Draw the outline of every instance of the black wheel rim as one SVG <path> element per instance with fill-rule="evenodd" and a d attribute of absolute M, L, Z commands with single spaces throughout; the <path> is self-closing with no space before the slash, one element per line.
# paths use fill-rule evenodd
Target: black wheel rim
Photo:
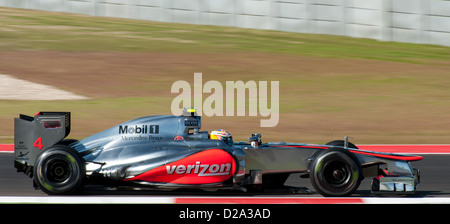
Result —
<path fill-rule="evenodd" d="M 323 179 L 326 183 L 333 186 L 334 187 L 340 187 L 344 186 L 348 183 L 349 183 L 351 175 L 351 170 L 346 163 L 339 161 L 332 161 L 325 164 L 324 168 Z"/>
<path fill-rule="evenodd" d="M 58 158 L 49 159 L 47 162 L 46 168 L 44 172 L 44 176 L 46 180 L 52 184 L 57 185 L 65 184 L 65 183 L 69 181 L 72 175 L 72 170 L 73 168 L 71 163 L 66 159 L 57 157 Z"/>

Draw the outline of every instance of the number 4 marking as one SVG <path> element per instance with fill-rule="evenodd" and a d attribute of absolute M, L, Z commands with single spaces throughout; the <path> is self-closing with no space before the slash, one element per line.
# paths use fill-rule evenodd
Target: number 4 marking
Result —
<path fill-rule="evenodd" d="M 42 141 L 42 137 L 38 137 L 40 138 L 36 138 L 38 139 L 34 142 L 33 147 L 35 147 L 39 148 L 40 151 L 43 147 Z"/>

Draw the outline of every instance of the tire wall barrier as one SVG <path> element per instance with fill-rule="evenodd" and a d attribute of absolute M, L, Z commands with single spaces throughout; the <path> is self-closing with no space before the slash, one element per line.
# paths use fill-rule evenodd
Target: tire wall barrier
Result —
<path fill-rule="evenodd" d="M 306 33 L 339 35 L 362 38 L 368 38 L 377 40 L 441 45 L 450 47 L 450 0 L 379 0 L 365 1 L 343 0 L 181 0 L 40 0 L 1 0 L 0 6 L 7 7 L 84 14 L 94 16 L 114 17 L 152 21 L 236 27 Z"/>

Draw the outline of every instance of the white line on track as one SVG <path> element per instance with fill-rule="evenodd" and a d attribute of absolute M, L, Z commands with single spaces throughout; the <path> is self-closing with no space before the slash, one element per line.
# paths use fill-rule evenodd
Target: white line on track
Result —
<path fill-rule="evenodd" d="M 183 197 L 98 197 L 60 196 L 0 196 L 0 204 L 78 204 L 172 204 L 177 203 L 177 200 Z M 340 198 L 343 200 L 332 200 L 332 204 L 345 204 L 348 199 L 353 199 L 360 200 L 362 204 L 450 204 L 450 198 L 392 198 L 384 197 L 381 198 L 373 197 L 355 198 L 349 197 L 351 198 Z M 252 197 L 248 197 L 249 201 L 248 203 L 254 204 L 255 201 L 250 199 L 279 199 L 277 200 L 271 200 L 273 204 L 285 204 L 287 203 L 292 204 L 291 198 Z M 303 199 L 305 204 L 328 204 L 327 198 L 319 197 L 316 198 L 306 197 L 305 198 L 297 198 L 301 205 Z M 208 197 L 211 199 L 231 199 L 228 203 L 235 204 L 231 200 L 237 199 L 236 204 L 246 204 L 246 198 L 241 197 L 237 198 L 230 197 L 226 198 L 222 197 Z M 188 203 L 192 205 L 196 203 Z M 205 197 L 200 198 L 205 200 Z"/>
<path fill-rule="evenodd" d="M 378 198 L 375 197 L 371 198 L 363 198 L 364 204 L 450 204 L 450 198 L 433 197 L 427 198 Z"/>
<path fill-rule="evenodd" d="M 175 198 L 169 197 L 95 197 L 97 196 L 91 197 L 67 196 L 0 196 L 0 203 L 13 204 L 160 204 L 175 203 Z"/>

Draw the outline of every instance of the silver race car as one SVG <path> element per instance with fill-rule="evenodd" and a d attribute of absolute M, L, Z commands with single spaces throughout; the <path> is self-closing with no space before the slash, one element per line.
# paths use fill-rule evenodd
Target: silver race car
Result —
<path fill-rule="evenodd" d="M 194 109 L 187 109 L 182 116 L 167 115 L 142 117 L 121 124 L 81 140 L 65 139 L 69 134 L 71 125 L 70 112 L 39 112 L 33 117 L 21 114 L 19 118 L 15 118 L 15 145 L 14 164 L 17 169 L 32 178 L 35 186 L 48 194 L 57 195 L 78 193 L 86 185 L 98 185 L 122 187 L 135 186 L 163 189 L 186 188 L 233 189 L 252 192 L 283 187 L 284 183 L 290 174 L 299 173 L 302 178 L 309 178 L 316 191 L 325 196 L 348 196 L 355 192 L 363 178 L 372 177 L 372 193 L 388 192 L 404 194 L 414 193 L 419 182 L 419 171 L 411 167 L 410 162 L 421 160 L 422 157 L 414 155 L 392 154 L 360 150 L 346 139 L 333 141 L 324 145 L 297 143 L 276 142 L 262 143 L 260 134 L 252 134 L 248 142 L 234 142 L 230 136 L 224 136 L 221 140 L 213 139 L 207 131 L 201 131 L 201 117 L 196 114 Z"/>

